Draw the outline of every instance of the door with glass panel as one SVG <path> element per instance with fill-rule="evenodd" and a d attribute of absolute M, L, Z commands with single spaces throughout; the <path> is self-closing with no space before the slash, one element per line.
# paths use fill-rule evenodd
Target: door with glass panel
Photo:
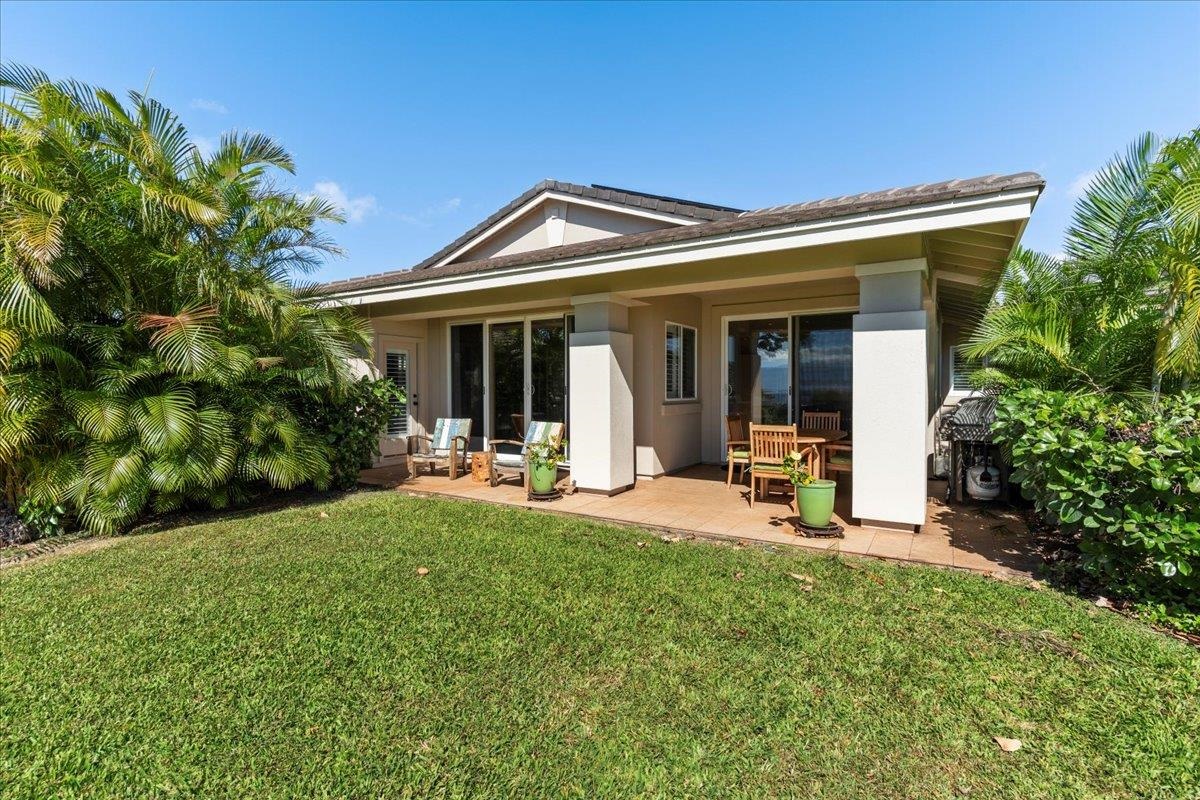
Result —
<path fill-rule="evenodd" d="M 787 316 L 777 318 L 745 320 L 729 320 L 727 324 L 726 359 L 726 397 L 728 414 L 740 414 L 743 420 L 760 424 L 786 424 L 791 420 L 790 397 L 791 366 L 790 351 L 789 320 Z"/>
<path fill-rule="evenodd" d="M 804 412 L 841 412 L 841 430 L 852 431 L 852 381 L 853 369 L 852 346 L 852 314 L 822 314 L 793 317 L 792 342 L 794 373 L 793 381 L 794 419 L 800 423 Z"/>
<path fill-rule="evenodd" d="M 566 321 L 564 317 L 531 320 L 529 324 L 529 419 L 534 421 L 565 422 L 567 401 L 566 389 L 567 335 Z"/>
<path fill-rule="evenodd" d="M 491 323 L 489 327 L 490 397 L 490 425 L 488 436 L 495 439 L 519 439 L 524 436 L 526 407 L 525 374 L 525 321 Z"/>
<path fill-rule="evenodd" d="M 473 436 L 497 439 L 518 439 L 523 437 L 529 420 L 567 422 L 567 346 L 572 318 L 568 315 L 548 318 L 460 324 L 450 326 L 450 402 L 452 416 L 473 418 Z"/>

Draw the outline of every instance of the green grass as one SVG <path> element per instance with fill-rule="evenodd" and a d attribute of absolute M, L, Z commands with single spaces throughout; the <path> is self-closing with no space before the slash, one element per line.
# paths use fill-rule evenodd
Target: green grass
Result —
<path fill-rule="evenodd" d="M 103 548 L 0 570 L 0 795 L 7 797 L 483 797 L 558 796 L 907 798 L 1196 797 L 1200 786 L 1200 654 L 1130 621 L 1060 594 L 930 568 L 697 543 L 665 543 L 650 534 L 512 509 L 378 493 L 132 537 Z M 1021 738 L 1023 749 L 1003 754 L 992 736 Z M 813 577 L 811 593 L 789 572 Z"/>

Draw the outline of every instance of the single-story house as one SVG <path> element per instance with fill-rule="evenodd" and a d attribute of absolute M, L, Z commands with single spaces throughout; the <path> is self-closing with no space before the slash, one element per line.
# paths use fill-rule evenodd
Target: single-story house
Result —
<path fill-rule="evenodd" d="M 525 420 L 567 422 L 570 471 L 579 491 L 613 494 L 698 463 L 720 463 L 725 459 L 726 413 L 765 424 L 798 421 L 805 410 L 839 411 L 853 444 L 852 514 L 865 525 L 908 527 L 924 524 L 932 418 L 949 394 L 964 388 L 952 353 L 965 324 L 984 302 L 980 290 L 1000 269 L 1018 242 L 1045 182 L 1034 172 L 940 182 L 752 210 L 747 210 L 609 187 L 547 180 L 539 183 L 414 267 L 326 284 L 329 295 L 360 310 L 374 325 L 376 367 L 408 390 L 381 443 L 383 463 L 404 454 L 407 434 L 431 430 L 437 417 L 472 418 L 475 448 L 487 438 L 519 438 Z"/>

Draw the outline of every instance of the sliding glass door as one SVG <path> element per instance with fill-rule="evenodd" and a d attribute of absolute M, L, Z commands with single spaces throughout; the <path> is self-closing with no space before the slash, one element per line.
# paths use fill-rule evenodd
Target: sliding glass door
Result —
<path fill-rule="evenodd" d="M 565 422 L 567 401 L 566 386 L 567 342 L 566 321 L 563 316 L 551 319 L 531 320 L 530 325 L 530 370 L 531 420 Z"/>
<path fill-rule="evenodd" d="M 793 394 L 795 405 L 795 420 L 800 423 L 804 411 L 841 412 L 841 430 L 851 431 L 853 362 L 852 355 L 852 314 L 824 314 L 793 317 Z"/>
<path fill-rule="evenodd" d="M 789 387 L 790 347 L 788 317 L 769 319 L 729 320 L 726 350 L 727 396 L 727 414 L 740 414 L 743 420 L 763 424 L 786 424 L 790 418 Z"/>
<path fill-rule="evenodd" d="M 741 414 L 744 420 L 762 424 L 801 423 L 803 411 L 841 411 L 843 430 L 851 431 L 852 395 L 852 314 L 822 314 L 805 316 L 793 315 L 756 319 L 728 320 L 726 342 L 726 414 Z"/>
<path fill-rule="evenodd" d="M 485 403 L 484 386 L 485 357 L 484 352 L 484 327 L 482 322 L 450 326 L 450 415 L 454 418 L 471 418 L 472 448 L 481 447 L 485 433 L 484 416 Z"/>
<path fill-rule="evenodd" d="M 489 325 L 491 417 L 489 437 L 501 439 L 518 439 L 524 436 L 525 428 L 525 394 L 524 343 L 525 323 L 521 321 L 496 323 Z"/>
<path fill-rule="evenodd" d="M 566 315 L 546 318 L 457 324 L 450 325 L 449 391 L 451 416 L 460 418 L 471 417 L 473 438 L 486 436 L 493 439 L 518 439 L 524 436 L 529 420 L 568 422 L 568 339 L 573 326 L 573 316 Z"/>

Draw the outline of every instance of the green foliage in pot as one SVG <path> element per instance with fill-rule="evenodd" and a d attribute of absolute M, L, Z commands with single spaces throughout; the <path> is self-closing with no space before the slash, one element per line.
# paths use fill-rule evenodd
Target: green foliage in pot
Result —
<path fill-rule="evenodd" d="M 1027 389 L 1000 396 L 993 433 L 1010 454 L 1014 469 L 1012 479 L 1042 512 L 1079 536 L 1084 568 L 1105 585 L 1167 615 L 1186 615 L 1200 628 L 1200 603 L 1200 392 L 1181 393 L 1152 403 L 1130 398 Z"/>
<path fill-rule="evenodd" d="M 782 467 L 784 473 L 795 486 L 809 486 L 817 480 L 809 471 L 802 453 L 793 452 L 785 456 Z"/>
<path fill-rule="evenodd" d="M 531 467 L 536 468 L 556 469 L 559 464 L 564 460 L 564 455 L 567 444 L 564 440 L 557 448 L 552 442 L 543 441 L 527 445 L 526 451 L 527 458 Z"/>

